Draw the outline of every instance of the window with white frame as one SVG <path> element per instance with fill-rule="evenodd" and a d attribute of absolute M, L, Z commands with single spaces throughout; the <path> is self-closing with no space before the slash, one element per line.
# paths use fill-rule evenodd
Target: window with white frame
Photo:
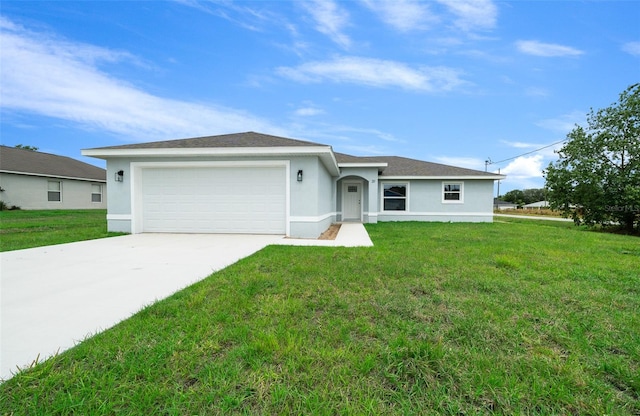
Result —
<path fill-rule="evenodd" d="M 408 183 L 383 183 L 383 211 L 407 211 Z"/>
<path fill-rule="evenodd" d="M 442 203 L 463 203 L 463 182 L 443 182 L 443 196 Z"/>
<path fill-rule="evenodd" d="M 92 184 L 91 187 L 91 202 L 97 203 L 101 203 L 102 201 L 102 185 L 98 184 Z"/>
<path fill-rule="evenodd" d="M 61 202 L 61 199 L 62 185 L 60 181 L 48 181 L 48 192 L 47 196 L 49 202 Z"/>

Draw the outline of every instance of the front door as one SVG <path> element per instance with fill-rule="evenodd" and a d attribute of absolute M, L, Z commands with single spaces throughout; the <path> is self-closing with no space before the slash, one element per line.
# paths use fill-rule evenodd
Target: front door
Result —
<path fill-rule="evenodd" d="M 361 204 L 361 192 L 362 184 L 355 182 L 345 182 L 343 185 L 343 221 L 362 221 L 361 215 L 362 213 Z"/>

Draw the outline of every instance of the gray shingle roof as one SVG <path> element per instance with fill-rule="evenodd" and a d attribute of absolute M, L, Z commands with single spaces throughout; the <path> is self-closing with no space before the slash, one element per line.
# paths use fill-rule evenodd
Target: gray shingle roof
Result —
<path fill-rule="evenodd" d="M 454 177 L 475 176 L 499 177 L 500 176 L 492 173 L 430 162 L 395 156 L 384 156 L 362 157 L 353 156 L 339 153 L 335 153 L 338 163 L 373 163 L 378 162 L 387 163 L 388 167 L 382 169 L 381 177 L 393 177 L 438 176 Z"/>
<path fill-rule="evenodd" d="M 172 148 L 208 148 L 221 147 L 225 148 L 238 147 L 284 147 L 307 146 L 326 146 L 326 145 L 305 141 L 252 132 L 239 133 L 173 140 L 142 143 L 107 147 L 103 147 L 98 149 L 149 149 Z"/>
<path fill-rule="evenodd" d="M 4 146 L 0 146 L 0 171 L 18 172 L 29 174 L 85 179 L 102 181 L 106 181 L 106 170 L 68 157 L 55 155 L 47 153 L 27 150 Z"/>
<path fill-rule="evenodd" d="M 311 146 L 331 147 L 328 145 L 252 132 L 239 133 L 154 142 L 105 147 L 93 149 L 90 151 L 111 150 L 146 149 L 183 149 L 216 148 L 304 147 Z M 467 176 L 501 177 L 494 174 L 481 171 L 393 156 L 360 157 L 333 152 L 338 163 L 387 163 L 388 167 L 382 168 L 381 177 L 404 177 L 427 176 L 460 177 Z"/>

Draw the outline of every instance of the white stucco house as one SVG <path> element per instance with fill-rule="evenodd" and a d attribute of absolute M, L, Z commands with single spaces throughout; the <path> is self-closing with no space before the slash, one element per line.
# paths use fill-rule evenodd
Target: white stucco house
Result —
<path fill-rule="evenodd" d="M 106 170 L 68 157 L 47 153 L 4 146 L 0 146 L 0 199 L 8 206 L 15 206 L 26 209 L 106 209 Z"/>
<path fill-rule="evenodd" d="M 548 201 L 538 201 L 533 203 L 527 204 L 523 206 L 523 209 L 530 209 L 528 210 L 535 209 L 539 210 L 541 209 L 545 209 L 550 207 L 550 205 Z"/>
<path fill-rule="evenodd" d="M 89 149 L 83 150 L 81 154 L 107 160 L 108 186 L 108 231 L 138 233 L 149 232 L 202 233 L 247 233 L 280 234 L 301 238 L 316 238 L 334 222 L 423 221 L 446 221 L 489 222 L 493 220 L 493 182 L 506 176 L 400 157 L 359 157 L 333 152 L 332 146 L 251 132 L 232 134 Z"/>

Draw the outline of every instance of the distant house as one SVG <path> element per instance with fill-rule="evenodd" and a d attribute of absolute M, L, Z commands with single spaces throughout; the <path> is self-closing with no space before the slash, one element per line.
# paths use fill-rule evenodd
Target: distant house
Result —
<path fill-rule="evenodd" d="M 494 198 L 494 209 L 498 210 L 517 209 L 517 204 L 501 200 L 497 199 L 499 198 Z"/>
<path fill-rule="evenodd" d="M 549 202 L 547 201 L 540 201 L 528 204 L 527 204 L 523 206 L 523 209 L 536 209 L 549 208 Z"/>
<path fill-rule="evenodd" d="M 16 206 L 22 209 L 106 209 L 106 170 L 71 158 L 47 153 L 4 146 L 0 146 L 0 200 L 9 206 Z"/>

